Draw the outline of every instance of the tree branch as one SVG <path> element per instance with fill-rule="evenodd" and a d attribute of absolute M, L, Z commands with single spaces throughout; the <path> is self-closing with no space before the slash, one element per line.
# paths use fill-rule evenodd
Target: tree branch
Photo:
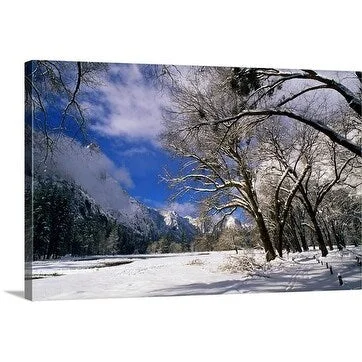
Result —
<path fill-rule="evenodd" d="M 328 126 L 317 120 L 309 119 L 290 111 L 274 109 L 261 109 L 257 110 L 245 110 L 237 114 L 237 115 L 214 121 L 213 124 L 216 125 L 236 120 L 249 116 L 263 116 L 267 115 L 274 116 L 281 116 L 296 120 L 309 126 L 310 126 L 324 134 L 334 142 L 348 149 L 348 150 L 361 157 L 362 155 L 362 150 L 361 146 L 355 144 L 351 141 L 339 134 Z M 202 123 L 199 125 L 209 125 L 209 123 Z M 258 119 L 255 123 L 259 123 Z"/>

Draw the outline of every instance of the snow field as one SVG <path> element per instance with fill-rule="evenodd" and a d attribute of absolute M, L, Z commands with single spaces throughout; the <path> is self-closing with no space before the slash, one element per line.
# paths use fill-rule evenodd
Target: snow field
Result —
<path fill-rule="evenodd" d="M 74 260 L 38 261 L 33 263 L 33 276 L 49 276 L 33 280 L 33 300 L 40 300 L 128 297 L 217 294 L 262 292 L 310 291 L 349 289 L 361 289 L 361 267 L 356 260 L 356 255 L 361 255 L 361 248 L 350 248 L 341 252 L 337 250 L 331 251 L 326 258 L 320 257 L 320 252 L 316 250 L 300 253 L 291 253 L 283 258 L 277 258 L 269 263 L 265 262 L 264 253 L 260 250 L 242 250 L 236 255 L 235 251 L 200 253 L 169 254 L 107 257 Z M 343 286 L 338 285 L 338 273 L 343 277 Z M 326 266 L 326 262 L 333 267 L 333 275 Z M 250 262 L 254 267 L 250 269 Z"/>

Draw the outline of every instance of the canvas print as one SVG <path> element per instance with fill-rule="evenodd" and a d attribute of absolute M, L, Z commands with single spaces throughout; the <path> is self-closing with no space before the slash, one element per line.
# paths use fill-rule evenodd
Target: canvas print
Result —
<path fill-rule="evenodd" d="M 33 60 L 25 64 L 25 290 L 27 299 L 35 300 L 202 295 L 237 293 L 317 291 L 361 289 L 361 197 L 362 163 L 361 154 L 362 122 L 361 109 L 362 73 L 357 71 L 321 71 L 305 69 L 289 69 L 207 66 L 127 64 L 68 61 Z"/>

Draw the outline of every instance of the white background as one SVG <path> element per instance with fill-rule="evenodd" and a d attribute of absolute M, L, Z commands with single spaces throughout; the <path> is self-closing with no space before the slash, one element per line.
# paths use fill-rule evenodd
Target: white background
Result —
<path fill-rule="evenodd" d="M 279 361 L 302 360 L 336 361 L 360 358 L 362 292 L 310 292 L 306 293 L 128 299 L 48 302 L 28 302 L 16 296 L 23 287 L 23 62 L 30 59 L 89 60 L 97 61 L 257 66 L 350 70 L 362 70 L 361 25 L 361 1 L 232 1 L 201 2 L 193 1 L 69 1 L 34 1 L 4 2 L 0 13 L 1 41 L 1 142 L 1 194 L 0 333 L 0 360 L 11 362 L 25 357 L 30 361 L 106 361 L 111 359 L 133 361 L 221 361 L 274 359 Z"/>

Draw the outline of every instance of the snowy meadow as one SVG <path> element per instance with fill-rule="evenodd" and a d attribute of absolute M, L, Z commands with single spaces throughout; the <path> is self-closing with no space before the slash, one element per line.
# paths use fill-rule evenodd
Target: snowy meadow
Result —
<path fill-rule="evenodd" d="M 235 251 L 139 256 L 120 256 L 75 260 L 40 261 L 33 263 L 33 296 L 35 300 L 137 297 L 192 295 L 206 295 L 236 293 L 314 291 L 361 289 L 361 263 L 356 259 L 361 257 L 361 247 L 332 252 L 326 257 L 320 257 L 316 250 L 299 253 L 290 253 L 283 258 L 278 258 L 266 264 L 262 250 L 241 250 L 237 255 Z"/>

